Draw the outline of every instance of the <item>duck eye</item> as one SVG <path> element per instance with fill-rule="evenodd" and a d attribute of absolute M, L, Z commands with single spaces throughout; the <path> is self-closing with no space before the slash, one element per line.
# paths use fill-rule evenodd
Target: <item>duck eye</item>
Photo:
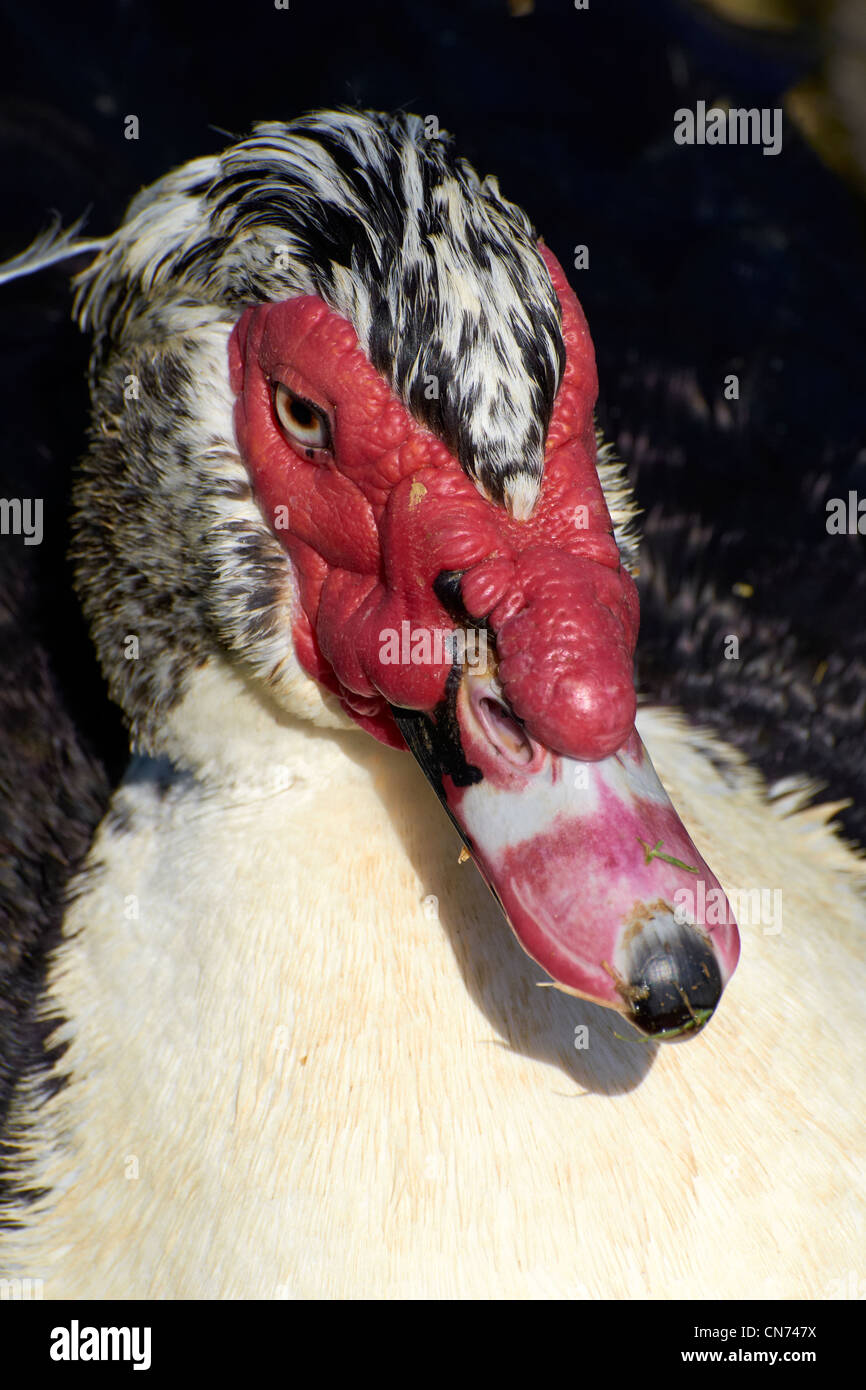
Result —
<path fill-rule="evenodd" d="M 281 382 L 273 383 L 273 396 L 275 413 L 282 430 L 291 440 L 310 453 L 315 450 L 331 448 L 331 437 L 328 419 L 324 412 L 311 402 L 293 392 Z"/>

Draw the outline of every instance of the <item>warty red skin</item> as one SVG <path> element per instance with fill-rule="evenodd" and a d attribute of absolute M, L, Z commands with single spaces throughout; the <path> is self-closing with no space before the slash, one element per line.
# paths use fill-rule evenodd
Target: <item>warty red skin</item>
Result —
<path fill-rule="evenodd" d="M 442 700 L 451 663 L 388 664 L 379 659 L 383 632 L 402 628 L 451 631 L 456 625 L 433 591 L 441 571 L 465 571 L 461 592 L 470 618 L 486 619 L 495 637 L 503 694 L 532 737 L 554 751 L 583 760 L 599 760 L 622 746 L 634 723 L 633 658 L 638 626 L 638 600 L 633 582 L 621 563 L 597 471 L 593 408 L 598 390 L 594 354 L 584 315 L 553 255 L 542 249 L 562 306 L 566 364 L 548 434 L 543 486 L 529 520 L 515 520 L 502 504 L 486 499 L 444 444 L 410 415 L 360 349 L 353 327 L 313 295 L 247 309 L 233 333 L 230 348 L 231 380 L 237 396 L 235 430 L 261 506 L 293 560 L 299 581 L 302 612 L 295 626 L 296 649 L 307 671 L 339 694 L 349 713 L 378 738 L 401 745 L 386 704 L 431 712 Z M 309 458 L 286 439 L 273 412 L 272 385 L 276 380 L 328 411 L 335 452 Z M 288 527 L 277 526 L 278 508 L 288 509 Z"/>

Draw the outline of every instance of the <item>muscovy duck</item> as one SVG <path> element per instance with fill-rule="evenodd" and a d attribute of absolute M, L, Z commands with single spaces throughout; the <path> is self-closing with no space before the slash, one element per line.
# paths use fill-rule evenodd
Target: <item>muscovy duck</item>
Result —
<path fill-rule="evenodd" d="M 595 366 L 587 324 L 561 269 L 522 213 L 415 117 L 339 111 L 257 126 L 250 138 L 175 171 L 136 197 L 115 236 L 48 238 L 7 268 L 6 278 L 85 251 L 94 257 L 76 283 L 79 324 L 94 334 L 92 444 L 76 480 L 73 548 L 80 594 L 110 690 L 129 722 L 134 756 L 75 887 L 45 1001 L 66 1050 L 45 1103 L 33 1088 L 12 1124 L 26 1136 L 20 1174 L 36 1196 L 5 1243 L 8 1268 L 44 1282 L 45 1296 L 628 1296 L 825 1294 L 857 1264 L 857 1080 L 863 1065 L 856 977 L 864 868 L 798 791 L 772 802 L 740 757 L 670 713 L 634 708 L 636 513 L 621 468 L 595 437 Z M 749 924 L 745 962 L 730 905 L 702 850 L 745 906 L 782 894 Z M 470 854 L 508 917 L 519 944 L 472 868 Z M 732 975 L 730 997 L 703 1034 Z"/>

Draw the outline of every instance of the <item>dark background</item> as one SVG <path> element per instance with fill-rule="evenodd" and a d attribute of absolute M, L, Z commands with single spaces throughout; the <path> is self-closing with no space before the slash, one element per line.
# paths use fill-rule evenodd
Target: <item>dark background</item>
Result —
<path fill-rule="evenodd" d="M 0 258 L 19 252 L 58 210 L 66 225 L 86 211 L 94 235 L 111 230 L 135 190 L 182 160 L 217 149 L 256 119 L 288 119 L 311 107 L 344 103 L 434 114 L 481 173 L 497 173 L 504 193 L 523 206 L 568 271 L 578 242 L 590 248 L 590 268 L 570 276 L 588 316 L 600 363 L 599 420 L 627 461 L 645 519 L 639 682 L 648 697 L 676 704 L 741 747 L 771 780 L 806 773 L 851 805 L 840 816 L 847 835 L 866 843 L 866 570 L 863 537 L 827 536 L 825 500 L 866 488 L 866 270 L 863 194 L 827 166 L 786 118 L 782 153 L 766 158 L 759 148 L 678 147 L 673 142 L 673 112 L 700 99 L 772 108 L 803 79 L 821 80 L 830 41 L 816 21 L 773 34 L 744 30 L 682 3 L 596 0 L 582 13 L 568 0 L 536 0 L 533 14 L 513 17 L 505 0 L 386 4 L 293 0 L 286 12 L 263 0 L 228 6 L 194 3 L 15 4 L 1 0 L 0 164 L 3 194 Z M 0 496 L 44 496 L 47 537 L 38 549 L 8 537 L 0 542 L 0 852 L 0 1056 L 0 1108 L 18 1068 L 40 1040 L 31 1009 L 45 954 L 59 927 L 61 889 L 85 849 L 126 753 L 123 732 L 105 697 L 71 593 L 65 556 L 67 484 L 87 429 L 86 345 L 70 322 L 67 269 L 0 287 L 0 389 L 4 397 Z M 724 376 L 740 375 L 740 401 L 723 401 Z M 740 661 L 723 660 L 725 635 L 739 636 Z M 127 114 L 139 116 L 140 140 L 123 139 Z"/>

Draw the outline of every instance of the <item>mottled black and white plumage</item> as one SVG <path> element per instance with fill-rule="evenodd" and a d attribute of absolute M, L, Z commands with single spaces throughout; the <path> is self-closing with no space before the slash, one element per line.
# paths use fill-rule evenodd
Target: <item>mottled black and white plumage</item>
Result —
<path fill-rule="evenodd" d="M 152 749 L 154 732 L 183 693 L 187 676 L 203 661 L 213 636 L 280 698 L 287 699 L 294 669 L 288 612 L 294 582 L 284 549 L 262 518 L 234 440 L 231 394 L 224 369 L 228 336 L 244 305 L 314 292 L 351 321 L 370 358 L 418 418 L 451 447 L 482 489 L 507 501 L 517 516 L 531 510 L 542 473 L 544 440 L 564 357 L 559 306 L 527 217 L 452 152 L 447 137 L 428 138 L 418 116 L 334 111 L 258 126 L 251 138 L 172 172 L 137 195 L 118 231 L 100 242 L 42 238 L 9 269 L 17 275 L 78 251 L 98 251 L 76 282 L 75 312 L 81 328 L 95 335 L 90 374 L 94 425 L 74 490 L 73 545 L 79 591 L 112 696 L 127 714 L 135 748 Z M 620 463 L 601 445 L 600 473 L 623 557 L 634 564 L 633 502 Z M 127 632 L 136 632 L 147 660 L 128 660 L 123 645 Z M 120 602 L 104 603 L 109 588 Z"/>
<path fill-rule="evenodd" d="M 456 157 L 444 132 L 428 136 L 421 117 L 340 111 L 317 112 L 287 124 L 267 122 L 221 154 L 192 161 L 146 188 L 132 203 L 123 224 L 80 279 L 75 307 L 82 327 L 94 331 L 97 348 L 106 334 L 134 343 L 181 303 L 219 306 L 236 313 L 243 304 L 315 293 L 354 325 L 365 352 L 417 418 L 439 435 L 492 498 L 506 498 L 517 516 L 531 511 L 542 477 L 544 439 L 564 361 L 559 307 L 526 214 L 502 196 L 495 178 L 481 179 L 464 159 Z"/>

